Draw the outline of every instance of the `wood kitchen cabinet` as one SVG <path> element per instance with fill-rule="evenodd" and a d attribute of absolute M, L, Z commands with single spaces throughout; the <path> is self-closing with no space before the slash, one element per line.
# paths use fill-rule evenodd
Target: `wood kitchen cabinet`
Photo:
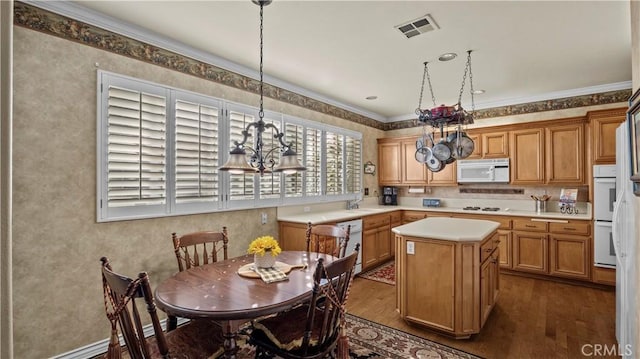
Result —
<path fill-rule="evenodd" d="M 396 248 L 395 243 L 395 235 L 392 231 L 393 228 L 402 225 L 402 211 L 395 211 L 390 213 L 390 223 L 389 236 L 391 256 L 392 258 L 395 257 Z"/>
<path fill-rule="evenodd" d="M 547 233 L 548 229 L 547 222 L 541 221 L 533 221 L 527 218 L 517 219 L 513 219 L 512 244 L 513 242 L 512 265 L 513 269 L 544 274 L 548 273 L 548 238 Z"/>
<path fill-rule="evenodd" d="M 547 127 L 545 130 L 546 148 L 546 178 L 545 183 L 552 184 L 570 184 L 581 185 L 585 184 L 585 154 L 584 131 L 584 124 L 579 123 L 560 126 Z"/>
<path fill-rule="evenodd" d="M 404 140 L 401 141 L 401 183 L 408 185 L 426 185 L 428 178 L 428 172 L 431 173 L 426 166 L 415 159 L 416 145 L 417 137 Z"/>
<path fill-rule="evenodd" d="M 545 161 L 544 146 L 544 129 L 539 128 L 516 130 L 510 132 L 510 183 L 523 185 L 544 183 L 544 165 Z"/>
<path fill-rule="evenodd" d="M 401 318 L 409 322 L 426 326 L 456 338 L 467 338 L 480 331 L 496 302 L 499 291 L 499 252 L 496 245 L 498 240 L 495 231 L 479 242 L 469 242 L 438 240 L 398 235 L 398 248 L 405 248 L 410 241 L 414 253 L 398 253 L 397 262 L 397 303 Z"/>
<path fill-rule="evenodd" d="M 379 167 L 378 171 L 379 175 L 378 179 L 380 185 L 391 185 L 395 186 L 402 185 L 426 185 L 428 180 L 426 166 L 416 161 L 415 157 L 417 137 L 405 137 L 401 138 L 384 138 L 378 139 L 378 155 Z"/>
<path fill-rule="evenodd" d="M 424 211 L 416 211 L 406 210 L 404 211 L 403 212 L 402 219 L 402 223 L 404 224 L 412 222 L 426 218 L 428 212 Z"/>
<path fill-rule="evenodd" d="M 591 264 L 589 260 L 590 246 L 591 238 L 587 237 L 555 234 L 550 234 L 550 264 L 549 271 L 550 275 L 588 280 L 590 277 L 590 270 Z"/>
<path fill-rule="evenodd" d="M 482 150 L 482 158 L 505 158 L 509 157 L 509 133 L 506 131 L 500 131 L 502 132 L 483 133 L 481 142 Z"/>
<path fill-rule="evenodd" d="M 362 251 L 362 269 L 365 270 L 372 268 L 390 259 L 391 257 L 390 214 L 381 214 L 379 215 L 367 216 L 363 218 Z"/>
<path fill-rule="evenodd" d="M 402 180 L 401 164 L 402 160 L 401 155 L 402 150 L 400 141 L 389 141 L 385 139 L 378 139 L 378 160 L 379 164 L 378 169 L 378 180 L 380 185 L 397 185 L 401 184 Z"/>
<path fill-rule="evenodd" d="M 592 164 L 615 164 L 616 154 L 616 141 L 615 132 L 617 128 L 626 119 L 626 108 L 613 109 L 594 111 L 590 111 L 587 116 L 587 120 L 590 124 L 591 130 L 591 142 Z"/>
<path fill-rule="evenodd" d="M 306 251 L 306 233 L 308 226 L 307 224 L 281 221 L 279 223 L 279 236 L 278 241 L 282 250 L 293 251 Z M 323 253 L 331 254 L 335 253 L 336 247 L 336 241 L 335 237 L 319 237 L 320 242 L 318 247 L 320 252 Z M 316 247 L 315 238 L 312 238 L 310 245 L 311 251 Z M 335 224 L 333 223 L 324 223 L 327 224 Z"/>
<path fill-rule="evenodd" d="M 467 133 L 467 135 L 474 143 L 474 148 L 473 152 L 465 159 L 478 159 L 482 158 L 482 134 L 478 133 Z"/>
<path fill-rule="evenodd" d="M 433 186 L 457 186 L 457 162 L 452 163 L 448 164 L 442 170 L 438 172 L 434 172 L 427 170 L 428 174 L 428 185 Z M 426 168 L 426 166 L 424 165 L 421 167 Z"/>

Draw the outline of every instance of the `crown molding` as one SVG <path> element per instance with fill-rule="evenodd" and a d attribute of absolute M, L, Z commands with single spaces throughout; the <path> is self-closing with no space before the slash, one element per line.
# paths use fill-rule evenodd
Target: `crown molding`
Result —
<path fill-rule="evenodd" d="M 254 69 L 244 66 L 208 52 L 202 51 L 177 41 L 172 40 L 136 25 L 109 16 L 69 1 L 46 1 L 22 0 L 24 3 L 101 28 L 178 54 L 254 79 L 259 79 L 259 72 Z M 264 74 L 264 82 L 272 85 L 327 104 L 382 122 L 387 122 L 388 118 L 379 114 L 351 105 L 344 103 L 269 75 Z"/>

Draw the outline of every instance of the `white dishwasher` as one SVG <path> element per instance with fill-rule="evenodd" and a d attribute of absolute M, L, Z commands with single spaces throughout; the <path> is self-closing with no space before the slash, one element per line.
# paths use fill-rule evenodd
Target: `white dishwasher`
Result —
<path fill-rule="evenodd" d="M 362 269 L 362 236 L 363 224 L 362 219 L 358 219 L 345 222 L 337 223 L 337 225 L 346 231 L 347 227 L 350 226 L 350 238 L 348 244 L 347 243 L 346 255 L 350 254 L 355 250 L 356 244 L 360 244 L 360 250 L 357 261 L 355 271 L 356 274 L 360 273 Z"/>

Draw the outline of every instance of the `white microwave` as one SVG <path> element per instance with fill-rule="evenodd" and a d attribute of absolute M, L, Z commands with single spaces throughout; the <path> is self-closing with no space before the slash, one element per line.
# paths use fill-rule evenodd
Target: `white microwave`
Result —
<path fill-rule="evenodd" d="M 508 183 L 510 179 L 509 170 L 509 158 L 500 158 L 498 159 L 459 160 L 457 162 L 457 183 Z"/>

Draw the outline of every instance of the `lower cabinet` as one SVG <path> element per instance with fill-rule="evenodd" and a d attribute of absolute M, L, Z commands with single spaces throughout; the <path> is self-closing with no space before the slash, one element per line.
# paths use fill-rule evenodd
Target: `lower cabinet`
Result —
<path fill-rule="evenodd" d="M 307 224 L 279 221 L 279 236 L 278 241 L 282 250 L 291 251 L 306 251 L 306 233 L 308 225 Z M 334 253 L 336 250 L 336 241 L 334 237 L 321 237 L 317 239 L 320 241 L 319 246 L 319 252 L 330 254 Z M 312 238 L 312 243 L 309 244 L 312 251 L 313 251 L 316 245 L 315 238 Z"/>
<path fill-rule="evenodd" d="M 548 239 L 546 233 L 528 232 L 512 232 L 513 243 L 512 268 L 516 270 L 546 274 L 548 271 Z"/>
<path fill-rule="evenodd" d="M 499 228 L 498 232 L 499 246 L 498 245 L 499 255 L 499 264 L 501 268 L 512 269 L 512 236 L 510 230 L 500 230 Z"/>
<path fill-rule="evenodd" d="M 391 216 L 388 214 L 379 214 L 381 215 L 368 216 L 363 218 L 362 251 L 362 269 L 365 270 L 372 268 L 390 259 L 391 257 L 391 243 L 390 220 Z"/>
<path fill-rule="evenodd" d="M 498 249 L 494 249 L 490 256 L 482 263 L 480 273 L 480 286 L 481 292 L 480 299 L 481 326 L 483 326 L 495 304 L 496 303 L 499 291 L 499 258 L 500 253 Z"/>
<path fill-rule="evenodd" d="M 551 275 L 590 280 L 590 269 L 591 265 L 590 256 L 590 237 L 558 235 L 551 234 L 550 237 L 550 261 L 549 272 Z"/>
<path fill-rule="evenodd" d="M 395 243 L 395 235 L 391 230 L 395 227 L 402 225 L 402 211 L 395 211 L 390 214 L 390 223 L 389 236 L 391 256 L 392 258 L 395 257 L 396 248 Z"/>
<path fill-rule="evenodd" d="M 591 280 L 592 257 L 591 252 L 591 224 L 587 221 L 540 219 L 531 219 L 523 218 L 513 220 L 512 245 L 512 265 L 511 269 L 572 279 Z"/>
<path fill-rule="evenodd" d="M 499 292 L 499 255 L 497 233 L 493 232 L 481 242 L 462 242 L 403 236 L 398 236 L 396 261 L 397 271 L 397 303 L 400 315 L 406 321 L 428 327 L 456 338 L 467 338 L 480 331 L 496 302 Z M 407 253 L 406 248 L 410 241 L 413 249 L 413 253 Z"/>

